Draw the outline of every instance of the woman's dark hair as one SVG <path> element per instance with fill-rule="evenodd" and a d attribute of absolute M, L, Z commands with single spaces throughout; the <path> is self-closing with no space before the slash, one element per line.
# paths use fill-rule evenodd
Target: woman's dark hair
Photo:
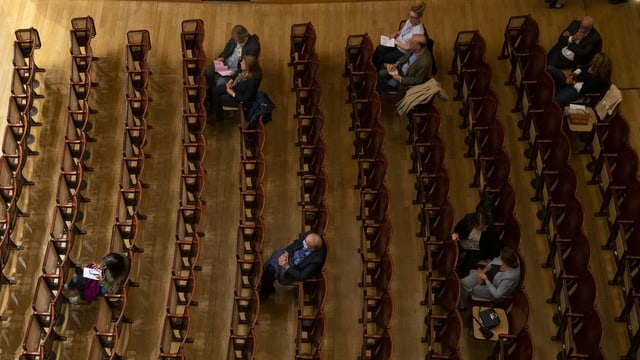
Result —
<path fill-rule="evenodd" d="M 115 277 L 122 275 L 126 270 L 127 272 L 126 266 L 126 262 L 123 255 L 118 253 L 112 252 L 103 257 L 102 260 L 103 266 L 109 270 Z"/>
<path fill-rule="evenodd" d="M 262 77 L 262 71 L 261 66 L 256 56 L 248 55 L 243 56 L 243 60 L 245 63 L 247 70 L 247 71 L 251 77 L 257 79 L 261 79 Z"/>
<path fill-rule="evenodd" d="M 484 211 L 475 211 L 477 212 L 467 215 L 467 220 L 472 227 L 481 226 L 479 225 L 486 226 L 491 226 L 493 223 L 492 215 Z"/>
<path fill-rule="evenodd" d="M 512 268 L 518 268 L 519 266 L 518 256 L 517 254 L 512 248 L 508 247 L 504 247 L 501 251 L 500 253 L 500 257 L 505 265 L 506 265 Z"/>
<path fill-rule="evenodd" d="M 419 2 L 411 7 L 410 10 L 410 11 L 414 12 L 417 16 L 421 18 L 423 16 L 426 5 L 424 2 Z"/>

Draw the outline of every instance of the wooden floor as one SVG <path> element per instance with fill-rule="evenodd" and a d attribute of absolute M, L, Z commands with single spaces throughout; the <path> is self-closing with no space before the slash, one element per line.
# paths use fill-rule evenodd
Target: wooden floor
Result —
<path fill-rule="evenodd" d="M 241 23 L 260 36 L 263 48 L 261 59 L 265 73 L 262 89 L 271 95 L 277 106 L 273 122 L 267 126 L 265 187 L 267 192 L 265 254 L 288 243 L 299 231 L 296 125 L 292 119 L 294 94 L 289 92 L 291 76 L 288 66 L 289 25 L 312 20 L 318 32 L 317 48 L 321 63 L 322 106 L 326 114 L 325 137 L 329 148 L 325 164 L 330 180 L 327 202 L 331 213 L 326 238 L 331 247 L 327 268 L 329 290 L 326 308 L 328 327 L 323 349 L 324 359 L 355 359 L 360 350 L 362 330 L 358 320 L 362 299 L 357 284 L 360 272 L 358 223 L 355 219 L 359 202 L 354 186 L 357 164 L 352 158 L 352 134 L 347 131 L 350 107 L 344 103 L 346 80 L 341 77 L 346 35 L 367 32 L 373 36 L 392 31 L 406 14 L 413 1 L 284 4 L 180 3 L 148 1 L 101 1 L 33 0 L 29 1 L 2 1 L 0 8 L 5 14 L 0 35 L 0 78 L 4 88 L 0 94 L 0 109 L 6 108 L 11 74 L 11 45 L 14 29 L 34 26 L 40 31 L 43 45 L 36 53 L 36 63 L 48 70 L 38 76 L 45 99 L 36 102 L 44 126 L 33 130 L 40 155 L 29 157 L 25 172 L 36 184 L 25 191 L 20 203 L 32 216 L 20 219 L 14 238 L 24 244 L 24 250 L 14 252 L 5 273 L 16 278 L 18 284 L 2 287 L 0 309 L 10 319 L 0 324 L 0 359 L 15 359 L 20 350 L 36 279 L 39 274 L 54 200 L 66 110 L 69 65 L 68 38 L 71 17 L 92 15 L 97 25 L 97 35 L 92 44 L 96 56 L 100 57 L 94 77 L 101 85 L 93 91 L 92 104 L 100 112 L 94 116 L 91 134 L 99 139 L 89 147 L 94 172 L 88 174 L 88 194 L 93 200 L 85 206 L 82 225 L 88 232 L 76 242 L 74 261 L 98 261 L 107 250 L 115 207 L 124 102 L 124 48 L 126 30 L 149 29 L 153 46 L 148 60 L 153 73 L 149 87 L 153 100 L 148 118 L 153 127 L 147 148 L 154 156 L 146 162 L 143 180 L 152 186 L 144 192 L 142 212 L 150 217 L 142 224 L 141 245 L 146 251 L 137 254 L 138 264 L 131 274 L 142 286 L 129 290 L 129 316 L 136 321 L 125 334 L 128 359 L 151 359 L 157 357 L 170 275 L 179 182 L 180 160 L 181 82 L 180 21 L 196 17 L 205 20 L 209 59 L 218 54 L 234 24 Z M 479 29 L 488 41 L 487 60 L 494 70 L 493 87 L 500 99 L 499 116 L 506 129 L 506 147 L 512 159 L 511 179 L 518 192 L 516 214 L 522 225 L 522 252 L 529 268 L 525 285 L 532 305 L 529 327 L 533 333 L 537 360 L 554 359 L 561 345 L 549 339 L 556 329 L 551 320 L 552 306 L 545 303 L 553 288 L 550 270 L 539 268 L 547 253 L 546 239 L 535 233 L 537 204 L 529 202 L 531 174 L 524 171 L 523 144 L 517 141 L 517 117 L 509 111 L 515 99 L 513 89 L 503 85 L 509 64 L 497 61 L 504 27 L 510 15 L 532 13 L 541 26 L 541 44 L 548 49 L 567 23 L 586 14 L 593 15 L 604 40 L 604 49 L 614 59 L 614 83 L 623 90 L 622 112 L 632 127 L 631 140 L 635 149 L 640 149 L 640 75 L 635 58 L 640 55 L 640 2 L 613 6 L 602 0 L 566 0 L 566 9 L 549 11 L 542 0 L 435 0 L 428 2 L 424 20 L 431 37 L 436 41 L 436 57 L 440 71 L 437 78 L 452 96 L 452 77 L 447 75 L 454 39 L 458 30 Z M 186 347 L 188 359 L 223 359 L 226 355 L 235 273 L 235 240 L 239 214 L 237 179 L 239 144 L 236 126 L 231 119 L 206 129 L 207 140 L 204 239 L 199 261 L 203 268 L 198 277 L 191 335 L 197 340 Z M 426 330 L 422 320 L 426 309 L 418 305 L 424 293 L 424 275 L 416 269 L 423 253 L 421 240 L 415 237 L 418 207 L 411 205 L 414 178 L 406 172 L 410 165 L 404 120 L 393 112 L 393 99 L 385 99 L 383 117 L 387 132 L 385 152 L 390 161 L 388 177 L 392 198 L 394 276 L 392 289 L 395 307 L 392 324 L 395 360 L 423 359 L 427 349 L 419 340 Z M 625 326 L 612 320 L 623 306 L 620 288 L 606 285 L 613 272 L 613 254 L 599 249 L 608 235 L 605 221 L 592 215 L 601 200 L 595 188 L 586 186 L 586 158 L 575 151 L 571 161 L 579 173 L 579 195 L 586 213 L 585 231 L 591 243 L 592 270 L 599 282 L 598 307 L 606 329 L 601 348 L 609 360 L 619 356 L 629 347 Z M 295 315 L 293 288 L 279 288 L 273 300 L 262 304 L 257 332 L 257 359 L 292 359 L 294 353 Z M 478 199 L 477 191 L 468 187 L 472 174 L 472 162 L 462 157 L 464 132 L 458 129 L 458 102 L 441 103 L 442 135 L 447 145 L 447 167 L 453 180 L 450 195 L 458 217 L 473 209 Z M 69 337 L 57 349 L 58 359 L 86 359 L 95 315 L 93 306 L 67 305 L 61 333 Z M 465 331 L 462 349 L 465 359 L 484 359 L 492 345 L 476 341 Z M 465 314 L 466 331 L 472 320 Z"/>

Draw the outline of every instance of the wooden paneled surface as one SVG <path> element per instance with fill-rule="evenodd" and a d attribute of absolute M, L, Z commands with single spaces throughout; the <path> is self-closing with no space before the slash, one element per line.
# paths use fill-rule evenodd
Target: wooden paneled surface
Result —
<path fill-rule="evenodd" d="M 36 61 L 48 71 L 38 76 L 45 99 L 37 102 L 44 127 L 33 130 L 40 155 L 29 158 L 25 172 L 37 184 L 25 191 L 21 201 L 32 217 L 20 219 L 20 230 L 13 236 L 23 242 L 26 249 L 12 254 L 12 264 L 5 272 L 16 277 L 17 285 L 2 288 L 0 307 L 10 318 L 0 326 L 0 359 L 14 359 L 20 348 L 49 225 L 64 126 L 69 65 L 68 38 L 71 17 L 90 15 L 95 19 L 98 34 L 92 43 L 98 61 L 94 79 L 100 83 L 91 100 L 100 113 L 94 116 L 92 133 L 99 141 L 90 145 L 90 164 L 97 169 L 88 175 L 90 203 L 85 208 L 83 226 L 89 232 L 76 243 L 74 259 L 80 262 L 97 261 L 106 253 L 115 205 L 124 98 L 124 68 L 123 49 L 127 29 L 149 29 L 153 46 L 149 59 L 152 74 L 150 89 L 153 100 L 148 117 L 153 127 L 148 148 L 153 157 L 146 163 L 144 180 L 152 186 L 144 194 L 142 212 L 150 217 L 142 224 L 140 266 L 131 270 L 141 286 L 130 291 L 129 316 L 135 320 L 125 335 L 128 359 L 150 359 L 157 356 L 170 272 L 175 213 L 179 188 L 181 92 L 180 21 L 197 17 L 205 20 L 207 49 L 210 59 L 221 50 L 233 24 L 241 23 L 260 36 L 263 49 L 261 60 L 265 73 L 262 89 L 271 95 L 277 106 L 273 122 L 267 126 L 266 224 L 265 255 L 289 242 L 299 231 L 296 131 L 292 113 L 294 94 L 289 91 L 291 76 L 288 66 L 289 28 L 292 23 L 312 21 L 318 32 L 317 48 L 321 63 L 322 105 L 326 115 L 325 138 L 328 144 L 326 165 L 330 180 L 328 202 L 330 216 L 327 240 L 331 246 L 327 269 L 329 292 L 327 304 L 328 327 L 323 349 L 324 359 L 355 359 L 359 352 L 362 332 L 360 323 L 361 291 L 356 287 L 360 272 L 357 192 L 353 190 L 356 170 L 348 124 L 350 107 L 344 103 L 346 80 L 341 77 L 346 35 L 367 32 L 374 38 L 395 28 L 413 2 L 409 1 L 288 4 L 190 3 L 147 1 L 97 1 L 33 0 L 1 2 L 4 18 L 0 33 L 0 84 L 0 109 L 6 109 L 11 73 L 11 45 L 14 29 L 33 26 L 39 29 L 44 47 L 36 52 Z M 567 0 L 563 10 L 549 11 L 542 0 L 452 0 L 428 2 L 424 22 L 436 43 L 438 79 L 452 96 L 452 77 L 447 75 L 453 42 L 458 30 L 479 29 L 488 41 L 487 58 L 494 71 L 493 87 L 500 97 L 500 118 L 506 129 L 506 146 L 512 160 L 511 179 L 517 190 L 517 215 L 522 224 L 522 250 L 528 266 L 526 286 L 533 307 L 529 324 L 536 346 L 536 359 L 554 359 L 561 345 L 549 339 L 556 329 L 551 320 L 552 307 L 544 301 L 552 292 L 551 272 L 539 268 L 547 253 L 546 239 L 535 233 L 537 204 L 529 202 L 531 174 L 524 171 L 524 144 L 517 142 L 517 117 L 510 112 L 515 97 L 512 89 L 503 85 L 509 64 L 496 60 L 509 15 L 532 13 L 541 26 L 540 42 L 548 49 L 569 20 L 592 14 L 604 40 L 604 49 L 614 59 L 614 81 L 623 91 L 623 113 L 631 125 L 633 148 L 640 149 L 637 131 L 640 119 L 640 76 L 635 59 L 640 53 L 639 2 L 613 6 L 602 0 Z M 237 173 L 239 144 L 236 126 L 230 118 L 207 129 L 207 174 L 204 237 L 196 293 L 199 306 L 193 309 L 194 321 L 191 331 L 196 343 L 187 345 L 188 359 L 222 359 L 226 353 L 235 273 L 235 241 L 238 213 Z M 427 349 L 419 340 L 426 330 L 422 321 L 426 310 L 418 304 L 424 293 L 424 275 L 417 270 L 423 250 L 421 240 L 415 237 L 418 208 L 410 204 L 414 194 L 404 120 L 393 113 L 393 98 L 384 101 L 385 152 L 391 161 L 388 176 L 392 199 L 395 310 L 392 323 L 396 359 L 423 359 Z M 613 272 L 613 255 L 600 249 L 608 233 L 604 219 L 591 217 L 601 201 L 594 187 L 587 187 L 586 157 L 574 153 L 571 159 L 579 174 L 579 195 L 586 213 L 585 231 L 592 245 L 592 269 L 599 283 L 599 308 L 606 329 L 602 348 L 609 359 L 620 356 L 628 346 L 625 326 L 612 320 L 623 304 L 619 288 L 606 285 Z M 294 351 L 295 324 L 294 289 L 280 288 L 273 299 L 262 305 L 257 333 L 257 359 L 292 359 Z M 458 102 L 441 103 L 442 135 L 447 145 L 447 166 L 452 177 L 451 198 L 458 218 L 473 208 L 479 199 L 476 191 L 467 187 L 472 175 L 471 161 L 462 157 L 464 132 L 459 129 Z M 85 359 L 95 306 L 68 306 L 61 332 L 70 338 L 59 344 L 58 355 L 60 359 Z M 462 346 L 465 359 L 484 359 L 492 345 L 474 340 L 465 330 Z M 472 320 L 465 314 L 465 326 L 468 330 Z"/>

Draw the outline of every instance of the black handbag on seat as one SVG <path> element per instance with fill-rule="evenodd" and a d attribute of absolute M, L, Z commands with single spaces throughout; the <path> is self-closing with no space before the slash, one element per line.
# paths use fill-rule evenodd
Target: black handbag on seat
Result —
<path fill-rule="evenodd" d="M 497 313 L 494 308 L 490 308 L 480 311 L 479 314 L 480 318 L 486 328 L 491 329 L 495 328 L 496 327 L 500 324 L 500 320 Z"/>

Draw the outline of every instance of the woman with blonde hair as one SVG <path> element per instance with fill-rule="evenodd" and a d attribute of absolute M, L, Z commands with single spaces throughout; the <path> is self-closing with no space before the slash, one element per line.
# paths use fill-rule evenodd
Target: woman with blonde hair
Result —
<path fill-rule="evenodd" d="M 408 14 L 408 18 L 400 30 L 387 36 L 394 39 L 395 45 L 394 47 L 379 45 L 374 52 L 371 60 L 378 70 L 382 69 L 384 63 L 393 64 L 401 57 L 410 50 L 410 41 L 413 35 L 418 34 L 423 34 L 428 38 L 426 29 L 422 22 L 426 4 L 423 2 L 419 2 L 411 7 Z"/>
<path fill-rule="evenodd" d="M 229 106 L 236 107 L 242 102 L 245 110 L 249 108 L 254 100 L 259 89 L 262 77 L 262 69 L 256 56 L 245 55 L 240 64 L 241 71 L 233 80 L 229 80 L 226 84 L 219 85 L 214 88 L 210 99 L 209 110 L 217 121 L 222 121 L 222 106 Z"/>
<path fill-rule="evenodd" d="M 556 86 L 556 101 L 561 105 L 566 105 L 578 99 L 581 95 L 589 93 L 601 93 L 607 90 L 606 88 L 610 83 L 612 68 L 612 63 L 610 57 L 603 52 L 595 54 L 587 70 L 578 68 L 571 72 L 566 72 L 548 64 L 547 70 L 555 80 Z"/>

